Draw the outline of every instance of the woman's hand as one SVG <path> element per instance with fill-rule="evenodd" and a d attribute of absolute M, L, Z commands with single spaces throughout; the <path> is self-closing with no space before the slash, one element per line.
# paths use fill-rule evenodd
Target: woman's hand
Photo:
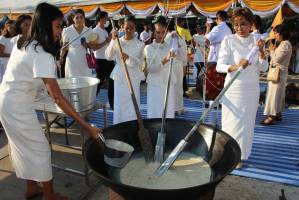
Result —
<path fill-rule="evenodd" d="M 122 53 L 122 57 L 124 60 L 125 62 L 129 57 L 126 53 Z"/>
<path fill-rule="evenodd" d="M 249 65 L 249 61 L 246 59 L 241 59 L 238 65 L 244 69 Z"/>
<path fill-rule="evenodd" d="M 118 36 L 118 31 L 116 30 L 114 30 L 111 32 L 112 40 L 115 40 Z"/>
<path fill-rule="evenodd" d="M 102 134 L 102 129 L 98 128 L 94 126 L 89 126 L 88 130 L 87 130 L 89 133 L 91 137 L 92 138 L 98 140 L 99 138 L 99 134 Z"/>
<path fill-rule="evenodd" d="M 256 44 L 259 48 L 259 51 L 262 52 L 264 51 L 264 47 L 265 43 L 263 40 L 258 40 L 256 43 Z"/>
<path fill-rule="evenodd" d="M 168 63 L 169 62 L 171 58 L 175 58 L 176 57 L 176 53 L 172 51 L 170 51 L 166 57 L 162 60 L 162 64 L 164 65 Z"/>

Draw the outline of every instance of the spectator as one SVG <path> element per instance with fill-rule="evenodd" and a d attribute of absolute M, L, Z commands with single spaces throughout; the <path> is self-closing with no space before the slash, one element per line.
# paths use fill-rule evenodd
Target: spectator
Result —
<path fill-rule="evenodd" d="M 150 24 L 145 23 L 143 27 L 144 27 L 144 29 L 141 33 L 140 36 L 140 40 L 146 44 L 146 45 L 150 43 L 151 41 L 152 36 L 152 32 L 151 29 Z"/>
<path fill-rule="evenodd" d="M 1 84 L 4 73 L 9 59 L 13 46 L 13 45 L 11 42 L 11 38 L 15 36 L 15 21 L 13 20 L 7 20 L 4 27 L 2 34 L 0 37 L 0 84 Z"/>
<path fill-rule="evenodd" d="M 194 64 L 196 68 L 196 86 L 199 91 L 202 91 L 202 78 L 199 77 L 199 75 L 204 66 L 205 56 L 205 50 L 206 52 L 205 43 L 205 38 L 203 28 L 198 26 L 197 28 L 196 26 L 196 34 L 193 35 L 193 39 L 195 43 L 194 62 Z"/>
<path fill-rule="evenodd" d="M 280 77 L 278 82 L 274 82 L 270 81 L 268 83 L 268 88 L 265 105 L 264 111 L 264 115 L 268 116 L 260 124 L 267 125 L 272 125 L 276 121 L 282 121 L 282 112 L 284 107 L 285 99 L 285 94 L 287 81 L 288 71 L 288 67 L 292 53 L 292 46 L 290 42 L 290 31 L 286 25 L 282 24 L 277 26 L 273 28 L 276 44 L 280 44 L 274 50 L 270 52 L 271 59 L 270 63 L 270 67 L 278 67 L 280 70 Z"/>
<path fill-rule="evenodd" d="M 109 27 L 109 22 L 108 13 L 104 12 L 100 12 L 100 13 L 96 20 L 97 24 L 95 28 L 93 30 L 98 36 L 98 43 L 92 46 L 91 46 L 95 52 L 95 56 L 97 60 L 98 67 L 96 70 L 97 74 L 97 78 L 101 79 L 100 80 L 100 84 L 98 85 L 97 94 L 99 93 L 100 89 L 105 81 L 108 83 L 108 95 L 110 107 L 113 109 L 113 103 L 114 83 L 113 79 L 110 78 L 110 75 L 114 67 L 114 61 L 112 60 L 107 60 L 105 56 L 105 51 L 111 40 L 111 34 L 108 34 L 108 33 L 105 28 Z"/>
<path fill-rule="evenodd" d="M 18 43 L 19 38 L 23 37 L 25 39 L 28 35 L 31 25 L 32 18 L 31 16 L 26 14 L 23 14 L 19 16 L 16 21 L 16 36 L 12 38 L 11 39 L 11 43 L 12 41 L 13 45 Z"/>

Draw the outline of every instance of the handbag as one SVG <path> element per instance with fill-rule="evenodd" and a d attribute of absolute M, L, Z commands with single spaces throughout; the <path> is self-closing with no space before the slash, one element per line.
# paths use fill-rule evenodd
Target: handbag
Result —
<path fill-rule="evenodd" d="M 88 48 L 86 54 L 86 58 L 88 66 L 90 69 L 94 69 L 98 68 L 97 62 L 93 52 L 92 50 Z"/>
<path fill-rule="evenodd" d="M 280 78 L 280 68 L 276 65 L 270 64 L 269 70 L 267 76 L 267 81 L 271 81 L 275 83 L 279 82 Z"/>

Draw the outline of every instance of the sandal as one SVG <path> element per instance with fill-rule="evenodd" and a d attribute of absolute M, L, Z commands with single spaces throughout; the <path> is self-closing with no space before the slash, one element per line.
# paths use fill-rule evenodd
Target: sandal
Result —
<path fill-rule="evenodd" d="M 267 126 L 268 125 L 274 125 L 274 120 L 276 120 L 272 117 L 268 116 L 267 118 L 260 122 L 260 124 Z"/>
<path fill-rule="evenodd" d="M 282 121 L 282 116 L 280 115 L 276 116 L 275 117 L 275 121 Z"/>

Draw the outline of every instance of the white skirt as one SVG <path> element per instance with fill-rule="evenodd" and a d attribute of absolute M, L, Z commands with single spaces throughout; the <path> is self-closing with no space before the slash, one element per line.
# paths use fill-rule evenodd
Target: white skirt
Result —
<path fill-rule="evenodd" d="M 259 93 L 258 89 L 249 90 L 251 89 L 243 90 L 232 90 L 230 88 L 222 99 L 222 130 L 232 136 L 238 143 L 241 149 L 242 154 L 241 159 L 244 160 L 248 159 L 251 152 L 252 145 L 254 133 L 256 115 L 258 107 Z"/>
<path fill-rule="evenodd" d="M 7 135 L 10 147 L 10 155 L 13 166 L 16 172 L 16 177 L 27 180 L 31 180 L 39 182 L 45 182 L 51 180 L 52 178 L 51 153 L 48 141 L 47 140 L 38 120 L 35 112 L 30 105 L 25 106 L 29 109 L 20 108 L 21 105 L 16 105 L 15 107 L 4 105 L 0 108 L 1 113 L 0 118 L 3 126 Z"/>
<path fill-rule="evenodd" d="M 113 124 L 116 124 L 127 121 L 135 120 L 137 119 L 136 115 L 131 96 L 129 92 L 129 89 L 126 83 L 122 82 L 123 81 L 114 80 L 114 99 L 113 120 Z M 139 79 L 138 81 L 131 79 L 133 88 L 136 98 L 139 109 L 140 111 L 140 83 Z"/>
<path fill-rule="evenodd" d="M 167 85 L 165 83 L 164 87 L 150 84 L 148 84 L 147 89 L 147 118 L 162 118 L 164 106 L 164 100 L 166 92 L 166 89 Z M 174 88 L 172 84 L 170 84 L 167 106 L 166 118 L 174 118 L 175 116 L 175 109 L 174 111 L 175 105 L 175 101 Z"/>

